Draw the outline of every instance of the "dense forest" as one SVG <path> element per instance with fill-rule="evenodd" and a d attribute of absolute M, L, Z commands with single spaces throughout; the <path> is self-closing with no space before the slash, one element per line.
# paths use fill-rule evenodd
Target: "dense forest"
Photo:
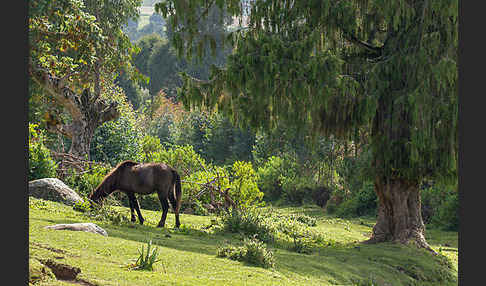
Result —
<path fill-rule="evenodd" d="M 457 1 L 336 1 L 269 1 L 194 1 L 194 5 L 181 5 L 187 1 L 130 1 L 64 0 L 50 1 L 29 1 L 29 87 L 28 108 L 29 130 L 29 161 L 28 180 L 50 177 L 60 178 L 85 198 L 111 169 L 124 160 L 168 163 L 181 173 L 183 193 L 182 212 L 205 215 L 215 211 L 224 199 L 223 195 L 205 190 L 210 186 L 226 191 L 238 205 L 244 207 L 267 205 L 285 206 L 318 205 L 324 212 L 341 217 L 370 217 L 378 219 L 372 239 L 376 241 L 417 239 L 424 248 L 427 244 L 421 235 L 424 226 L 458 231 L 457 139 Z M 143 209 L 157 210 L 161 207 L 155 194 L 138 198 Z M 127 198 L 118 193 L 111 203 L 128 206 Z M 141 14 L 141 5 L 155 8 L 152 14 Z M 407 210 L 394 207 L 404 201 L 413 206 Z M 391 215 L 395 212 L 408 218 L 403 221 Z M 410 192 L 405 199 L 392 194 Z"/>

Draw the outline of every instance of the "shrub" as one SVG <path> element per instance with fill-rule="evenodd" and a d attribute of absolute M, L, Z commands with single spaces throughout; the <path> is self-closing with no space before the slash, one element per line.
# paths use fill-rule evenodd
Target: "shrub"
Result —
<path fill-rule="evenodd" d="M 457 230 L 459 225 L 458 212 L 459 201 L 458 198 L 458 193 L 454 188 L 443 186 L 428 186 L 421 190 L 422 208 L 422 216 L 424 223 L 439 227 L 445 230 Z"/>
<path fill-rule="evenodd" d="M 91 205 L 88 199 L 83 198 L 83 200 L 75 202 L 74 206 L 73 204 L 73 209 L 77 211 L 79 211 L 85 213 L 90 211 L 91 209 Z"/>
<path fill-rule="evenodd" d="M 42 131 L 38 129 L 38 125 L 29 123 L 29 162 L 28 181 L 43 178 L 52 177 L 56 176 L 57 165 L 55 161 L 51 158 L 49 149 L 44 145 L 45 139 L 45 135 Z"/>
<path fill-rule="evenodd" d="M 244 241 L 244 247 L 246 250 L 246 254 L 244 257 L 245 261 L 255 265 L 259 265 L 266 268 L 273 267 L 275 262 L 273 252 L 267 249 L 266 244 L 262 242 L 257 239 L 253 238 L 249 239 L 247 237 Z"/>
<path fill-rule="evenodd" d="M 228 257 L 229 259 L 246 262 L 250 264 L 267 268 L 273 267 L 275 263 L 274 253 L 270 250 L 267 249 L 266 244 L 262 242 L 255 238 L 244 238 L 243 246 L 237 247 L 230 245 L 219 247 L 217 255 L 219 257 Z"/>
<path fill-rule="evenodd" d="M 292 244 L 290 250 L 300 253 L 306 253 L 308 254 L 312 252 L 310 244 L 311 244 L 311 239 L 310 233 L 308 233 L 306 225 L 296 220 L 296 216 L 289 216 L 280 218 L 277 228 L 280 233 L 288 238 Z"/>
<path fill-rule="evenodd" d="M 92 161 L 103 162 L 110 164 L 112 166 L 116 166 L 120 161 L 129 160 L 140 161 L 142 158 L 142 148 L 140 131 L 136 129 L 135 120 L 132 114 L 122 114 L 119 118 L 113 121 L 109 121 L 97 128 L 92 139 L 90 152 Z"/>
<path fill-rule="evenodd" d="M 308 226 L 310 226 L 312 227 L 317 225 L 317 221 L 316 218 L 311 217 L 303 214 L 298 214 L 300 215 L 291 215 L 291 219 L 292 218 Z"/>
<path fill-rule="evenodd" d="M 91 191 L 92 191 L 100 184 L 104 177 L 111 169 L 111 167 L 104 165 L 100 165 L 96 164 L 88 171 L 83 173 L 79 173 L 73 170 L 65 177 L 65 183 L 78 193 L 81 197 L 87 197 Z"/>
<path fill-rule="evenodd" d="M 103 221 L 108 221 L 114 224 L 115 225 L 120 225 L 126 223 L 130 222 L 129 221 L 128 217 L 123 213 L 115 210 L 108 204 L 105 203 L 100 205 L 95 205 L 91 207 L 90 207 L 88 212 L 84 212 L 86 213 L 84 214 L 93 219 Z"/>
<path fill-rule="evenodd" d="M 459 203 L 458 192 L 453 192 L 448 195 L 438 208 L 437 213 L 432 219 L 432 223 L 436 224 L 444 230 L 457 231 L 459 227 L 459 222 L 458 213 Z"/>
<path fill-rule="evenodd" d="M 162 144 L 160 143 L 160 139 L 157 137 L 152 136 L 148 135 L 145 135 L 142 139 L 141 141 L 143 153 L 143 157 L 142 161 L 145 162 L 154 162 L 156 153 L 161 151 L 163 148 Z"/>
<path fill-rule="evenodd" d="M 371 216 L 376 215 L 377 205 L 377 197 L 375 192 L 373 183 L 369 182 L 365 182 L 359 191 L 351 195 L 341 203 L 337 205 L 328 204 L 327 210 L 331 213 L 330 209 L 335 212 L 337 216 L 342 217 L 355 217 L 367 215 Z M 335 202 L 336 200 L 332 201 Z"/>
<path fill-rule="evenodd" d="M 287 154 L 283 157 L 272 156 L 264 163 L 262 167 L 258 168 L 258 185 L 265 194 L 265 196 L 268 200 L 273 201 L 281 199 L 288 203 L 300 205 L 306 200 L 311 201 L 313 200 L 313 192 L 312 190 L 316 188 L 316 182 L 303 173 L 303 168 L 296 162 L 297 158 L 293 155 Z"/>
<path fill-rule="evenodd" d="M 207 166 L 205 161 L 200 155 L 196 153 L 193 147 L 189 145 L 179 146 L 181 145 L 173 145 L 168 148 L 164 148 L 158 152 L 153 152 L 153 158 L 154 162 L 159 162 L 167 164 L 177 170 L 182 178 L 199 171 L 203 171 Z"/>
<path fill-rule="evenodd" d="M 239 261 L 243 261 L 243 257 L 246 253 L 245 254 L 244 248 L 231 245 L 226 245 L 218 248 L 217 256 L 220 257 L 226 257 L 230 259 Z"/>
<path fill-rule="evenodd" d="M 289 250 L 295 251 L 301 253 L 311 253 L 313 246 L 323 245 L 325 241 L 318 233 L 309 229 L 309 225 L 316 226 L 315 219 L 302 214 L 296 215 L 284 215 L 275 213 L 271 210 L 264 213 L 255 209 L 251 209 L 244 212 L 234 210 L 229 214 L 223 216 L 222 220 L 223 230 L 236 233 L 240 233 L 248 237 L 252 237 L 260 240 L 264 242 L 272 242 L 283 243 L 283 246 L 290 245 Z"/>
<path fill-rule="evenodd" d="M 318 186 L 320 187 L 316 187 L 312 192 L 312 196 L 313 200 L 316 204 L 322 208 L 324 208 L 330 198 L 330 193 L 331 193 L 330 189 L 327 188 L 323 186 Z"/>
<path fill-rule="evenodd" d="M 236 161 L 232 166 L 231 171 L 231 175 L 233 179 L 230 184 L 230 189 L 229 193 L 231 197 L 239 207 L 245 209 L 251 206 L 263 206 L 263 203 L 261 201 L 264 195 L 259 189 L 257 185 L 257 178 L 254 170 L 252 166 L 251 162 Z"/>
<path fill-rule="evenodd" d="M 282 192 L 281 181 L 280 181 L 283 171 L 283 159 L 279 157 L 273 156 L 266 161 L 262 167 L 258 168 L 257 172 L 258 178 L 258 185 L 265 195 L 268 200 L 275 200 L 280 198 Z"/>
<path fill-rule="evenodd" d="M 274 240 L 275 229 L 272 225 L 268 223 L 262 213 L 261 213 L 255 209 L 250 209 L 243 211 L 233 209 L 229 214 L 225 214 L 222 216 L 223 230 L 226 231 L 236 233 L 243 233 L 244 235 L 254 237 L 266 242 Z"/>
<path fill-rule="evenodd" d="M 223 200 L 217 192 L 213 198 L 212 198 L 209 191 L 204 189 L 208 186 L 203 186 L 203 184 L 211 183 L 213 185 L 217 187 L 221 190 L 226 190 L 224 189 L 230 188 L 229 173 L 225 168 L 216 166 L 208 166 L 205 170 L 199 171 L 194 172 L 184 179 L 186 183 L 182 185 L 183 193 L 183 200 L 190 200 L 194 206 L 194 204 L 197 201 L 202 204 L 209 204 L 212 199 L 217 200 Z"/>
<path fill-rule="evenodd" d="M 262 200 L 263 194 L 258 188 L 256 181 L 256 176 L 251 163 L 247 162 L 237 161 L 231 167 L 224 167 L 214 166 L 210 164 L 206 165 L 202 159 L 197 158 L 197 162 L 200 160 L 199 168 L 204 167 L 203 170 L 196 170 L 184 178 L 185 182 L 182 186 L 183 190 L 183 201 L 191 201 L 191 207 L 199 207 L 197 204 L 199 203 L 203 205 L 218 202 L 220 203 L 224 201 L 223 196 L 217 191 L 205 189 L 213 186 L 222 191 L 229 190 L 229 195 L 240 208 L 248 208 L 251 206 L 263 206 Z"/>
<path fill-rule="evenodd" d="M 335 194 L 332 194 L 325 207 L 326 212 L 330 214 L 334 214 L 336 212 L 339 205 L 342 201 L 341 202 L 340 196 L 336 196 Z"/>

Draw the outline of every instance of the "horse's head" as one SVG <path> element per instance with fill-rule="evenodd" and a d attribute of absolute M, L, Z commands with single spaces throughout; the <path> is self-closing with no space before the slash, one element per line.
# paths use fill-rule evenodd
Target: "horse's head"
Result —
<path fill-rule="evenodd" d="M 115 187 L 114 181 L 115 181 L 112 175 L 110 174 L 111 175 L 105 177 L 101 183 L 89 194 L 88 198 L 93 204 L 93 202 L 98 204 L 101 203 L 102 199 L 103 199 L 113 192 Z"/>
<path fill-rule="evenodd" d="M 101 199 L 105 197 L 104 192 L 101 191 L 100 188 L 96 188 L 94 191 L 89 194 L 88 199 L 89 199 L 91 203 L 95 203 L 99 204 L 101 200 Z"/>
<path fill-rule="evenodd" d="M 117 166 L 117 167 L 112 170 L 106 175 L 98 186 L 89 194 L 88 198 L 93 204 L 93 202 L 98 204 L 103 199 L 113 192 L 117 187 L 118 178 L 120 175 L 120 165 Z"/>

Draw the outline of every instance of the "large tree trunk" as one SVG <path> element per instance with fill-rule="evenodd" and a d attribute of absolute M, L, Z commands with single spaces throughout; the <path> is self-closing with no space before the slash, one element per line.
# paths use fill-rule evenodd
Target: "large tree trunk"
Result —
<path fill-rule="evenodd" d="M 391 241 L 405 244 L 410 242 L 414 243 L 418 246 L 433 251 L 425 239 L 425 226 L 422 219 L 421 212 L 421 201 L 419 189 L 419 184 L 416 182 L 410 182 L 400 179 L 381 180 L 377 179 L 375 182 L 375 190 L 379 200 L 378 213 L 377 222 L 373 229 L 372 237 L 365 243 L 376 243 L 380 242 Z"/>
<path fill-rule="evenodd" d="M 100 98 L 101 89 L 97 83 L 100 79 L 98 77 L 95 83 L 95 91 L 93 94 L 89 89 L 85 89 L 82 93 L 76 93 L 68 87 L 65 80 L 54 77 L 47 71 L 35 68 L 30 73 L 34 81 L 38 84 L 70 114 L 72 121 L 70 124 L 62 124 L 58 121 L 50 126 L 48 121 L 47 126 L 50 131 L 59 133 L 71 139 L 71 146 L 69 152 L 72 158 L 85 159 L 89 159 L 90 144 L 96 128 L 105 122 L 118 118 L 120 115 L 115 102 L 109 103 Z"/>
<path fill-rule="evenodd" d="M 81 158 L 85 157 L 86 159 L 90 160 L 89 149 L 90 151 L 90 145 L 96 126 L 93 122 L 88 122 L 81 120 L 74 120 L 70 126 L 72 129 L 72 133 L 70 134 L 71 142 L 71 146 L 69 152 L 71 155 Z"/>

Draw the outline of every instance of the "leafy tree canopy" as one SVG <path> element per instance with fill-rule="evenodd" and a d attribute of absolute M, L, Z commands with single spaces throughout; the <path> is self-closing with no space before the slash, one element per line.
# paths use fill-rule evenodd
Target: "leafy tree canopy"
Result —
<path fill-rule="evenodd" d="M 29 1 L 29 40 L 30 44 L 29 69 L 32 90 L 50 98 L 69 114 L 72 120 L 71 124 L 63 124 L 57 120 L 51 120 L 51 129 L 72 139 L 70 153 L 82 157 L 88 155 L 91 138 L 95 129 L 104 122 L 116 119 L 120 115 L 119 100 L 119 91 L 113 82 L 117 74 L 124 68 L 133 79 L 146 79 L 130 63 L 131 55 L 138 51 L 121 29 L 122 25 L 127 23 L 128 19 L 134 19 L 138 17 L 141 0 L 106 1 L 98 0 L 67 0 L 45 1 Z"/>
<path fill-rule="evenodd" d="M 180 54 L 200 55 L 194 47 L 213 46 L 211 34 L 204 34 L 198 27 L 200 21 L 208 16 L 211 7 L 216 6 L 238 21 L 239 26 L 225 39 L 234 48 L 224 67 L 213 67 L 209 81 L 196 80 L 185 74 L 181 95 L 185 106 L 205 106 L 222 110 L 240 124 L 269 130 L 280 124 L 302 128 L 341 138 L 352 138 L 358 128 L 365 126 L 371 129 L 371 142 L 376 175 L 383 178 L 400 178 L 416 182 L 425 177 L 455 179 L 457 174 L 457 29 L 458 1 L 359 0 L 353 1 L 267 1 L 211 0 L 181 1 L 169 0 L 156 4 L 155 8 L 165 16 L 173 30 L 170 39 Z"/>
<path fill-rule="evenodd" d="M 29 1 L 29 40 L 31 44 L 30 49 L 30 69 L 46 69 L 53 76 L 61 78 L 76 92 L 80 93 L 101 74 L 108 75 L 119 70 L 121 66 L 130 66 L 130 56 L 137 51 L 136 47 L 130 44 L 128 37 L 122 32 L 121 27 L 131 18 L 137 18 L 139 14 L 137 7 L 141 4 L 141 0 L 132 0 L 118 1 L 116 5 L 105 1 L 97 0 L 59 0 L 55 1 Z"/>

